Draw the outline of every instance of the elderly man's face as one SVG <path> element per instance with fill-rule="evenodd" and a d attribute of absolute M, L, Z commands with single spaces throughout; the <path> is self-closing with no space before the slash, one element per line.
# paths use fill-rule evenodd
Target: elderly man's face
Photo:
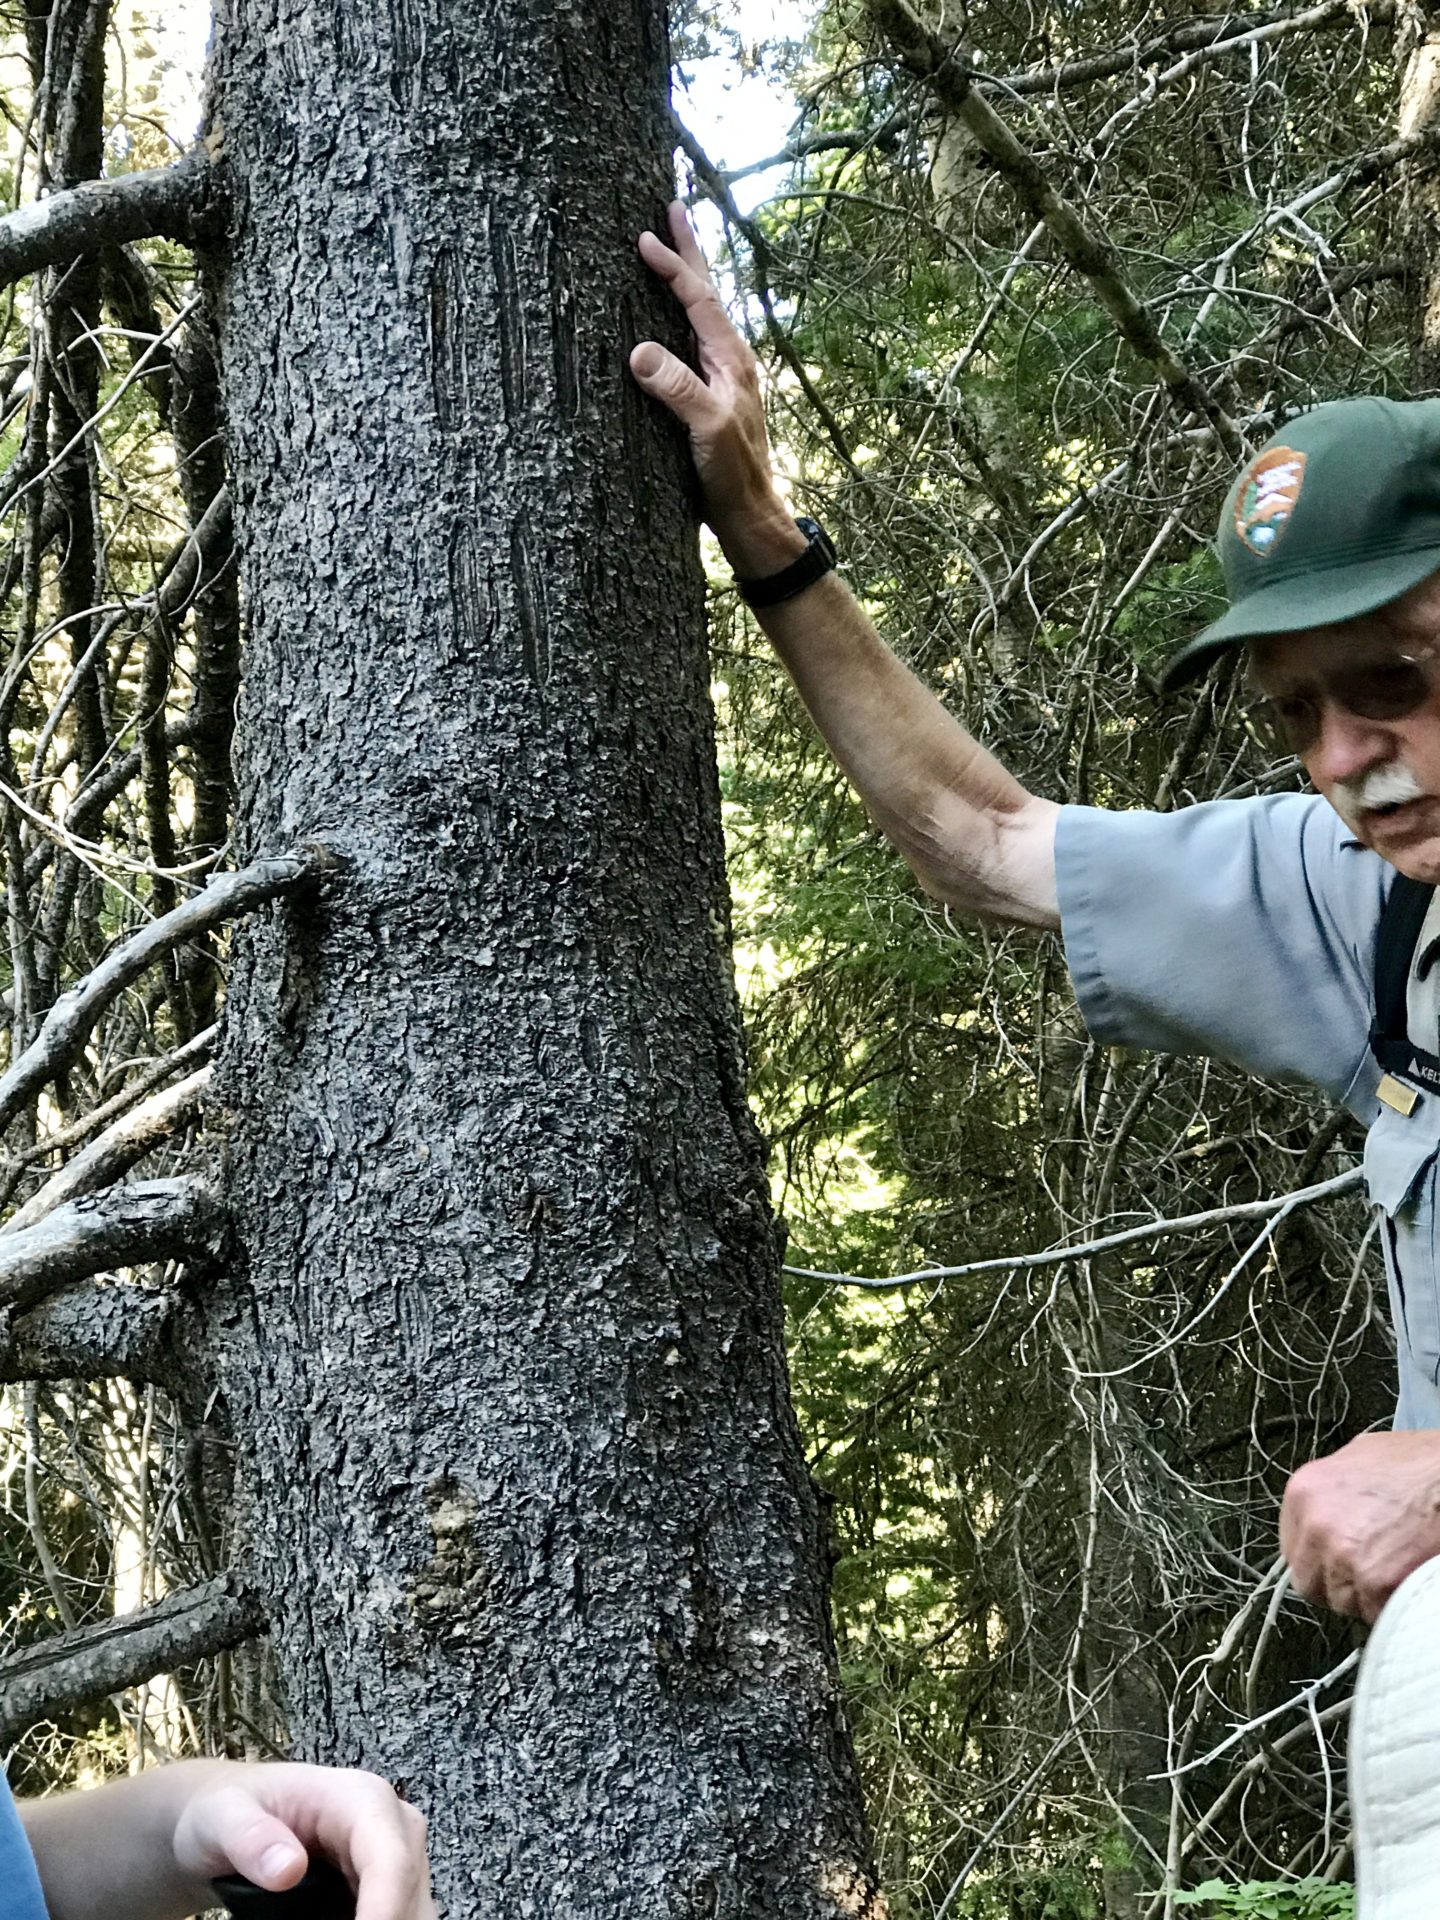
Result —
<path fill-rule="evenodd" d="M 1317 790 L 1335 807 L 1360 840 L 1411 878 L 1440 884 L 1440 577 L 1438 573 L 1378 612 L 1339 624 L 1262 638 L 1251 643 L 1251 677 L 1271 707 Z"/>

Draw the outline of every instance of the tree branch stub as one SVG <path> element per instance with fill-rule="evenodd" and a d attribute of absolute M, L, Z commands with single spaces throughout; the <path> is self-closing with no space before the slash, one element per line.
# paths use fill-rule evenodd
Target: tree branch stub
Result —
<path fill-rule="evenodd" d="M 259 860 L 238 872 L 225 874 L 165 915 L 147 925 L 117 948 L 89 975 L 55 1001 L 36 1039 L 0 1080 L 0 1128 L 7 1126 L 30 1098 L 74 1059 L 97 1019 L 122 991 L 160 957 L 184 942 L 240 916 L 293 887 L 322 867 L 326 857 L 314 851 Z"/>
<path fill-rule="evenodd" d="M 0 1737 L 8 1741 L 35 1721 L 240 1644 L 265 1630 L 260 1606 L 230 1574 L 221 1574 L 201 1585 L 175 1593 L 141 1612 L 87 1626 L 44 1642 L 0 1663 Z"/>
<path fill-rule="evenodd" d="M 172 1342 L 181 1301 L 175 1291 L 104 1279 L 71 1284 L 16 1319 L 7 1346 L 0 1346 L 0 1385 L 19 1382 L 118 1379 L 176 1388 L 182 1371 L 175 1361 Z"/>
<path fill-rule="evenodd" d="M 0 284 L 9 284 L 42 268 L 62 264 L 103 248 L 155 235 L 190 242 L 210 223 L 216 187 L 213 165 L 203 148 L 197 148 L 170 167 L 86 182 L 15 211 L 0 220 Z"/>
<path fill-rule="evenodd" d="M 170 1258 L 181 1258 L 200 1250 L 219 1227 L 223 1211 L 209 1186 L 194 1176 L 128 1185 L 56 1208 L 38 1223 L 12 1235 L 0 1235 L 0 1307 L 20 1312 L 70 1283 L 116 1268 Z"/>

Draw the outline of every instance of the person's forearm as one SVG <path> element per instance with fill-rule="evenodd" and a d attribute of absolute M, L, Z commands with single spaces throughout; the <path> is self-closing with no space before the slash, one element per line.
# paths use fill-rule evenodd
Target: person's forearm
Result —
<path fill-rule="evenodd" d="M 794 598 L 757 614 L 826 741 L 875 821 L 934 896 L 967 911 L 1038 925 L 1057 925 L 1053 860 L 1053 806 L 1032 796 L 976 741 L 886 646 L 844 583 L 833 572 Z M 778 503 L 723 531 L 721 543 L 736 573 L 754 578 L 778 572 L 804 548 L 804 538 Z"/>
<path fill-rule="evenodd" d="M 929 893 L 966 911 L 1035 925 L 1058 926 L 1054 849 L 1056 806 L 1028 794 L 886 649 L 858 604 L 832 573 L 760 617 L 821 731 L 878 825 L 903 854 Z M 683 305 L 693 328 L 699 371 L 653 340 L 636 343 L 629 358 L 633 376 L 688 430 L 705 512 L 737 576 L 759 580 L 780 572 L 806 548 L 805 536 L 791 520 L 773 482 L 758 364 L 724 310 L 683 208 L 676 203 L 669 212 L 670 246 L 650 231 L 640 237 L 641 254 Z"/>
<path fill-rule="evenodd" d="M 180 1810 L 203 1771 L 224 1772 L 228 1763 L 199 1760 L 154 1769 L 105 1787 L 19 1803 L 20 1815 L 36 1861 L 51 1920 L 184 1920 L 214 1904 L 207 1883 L 184 1872 L 175 1859 L 173 1839 Z"/>

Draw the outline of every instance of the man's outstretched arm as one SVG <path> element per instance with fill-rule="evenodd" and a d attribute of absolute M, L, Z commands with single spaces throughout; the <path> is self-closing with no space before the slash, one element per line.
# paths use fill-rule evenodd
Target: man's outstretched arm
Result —
<path fill-rule="evenodd" d="M 928 893 L 957 908 L 999 920 L 1042 926 L 1059 926 L 1053 850 L 1057 806 L 1030 793 L 978 744 L 885 646 L 851 593 L 832 572 L 794 598 L 757 614 L 826 741 L 877 824 L 905 858 Z M 774 488 L 756 361 L 728 318 L 681 207 L 671 208 L 671 246 L 648 232 L 640 240 L 642 256 L 684 305 L 697 339 L 700 376 L 655 342 L 640 343 L 631 355 L 636 382 L 675 414 L 689 431 L 708 519 L 732 567 L 741 577 L 765 577 L 787 566 L 807 544 Z"/>

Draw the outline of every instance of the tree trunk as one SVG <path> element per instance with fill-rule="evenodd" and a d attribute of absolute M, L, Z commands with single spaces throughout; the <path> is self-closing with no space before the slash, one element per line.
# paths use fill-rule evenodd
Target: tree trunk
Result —
<path fill-rule="evenodd" d="M 238 1229 L 220 1327 L 245 1561 L 267 1600 L 290 1734 L 303 1754 L 381 1769 L 430 1813 L 442 1912 L 640 1920 L 880 1914 L 837 1689 L 817 1510 L 787 1396 L 774 1229 L 741 1070 L 697 566 L 680 454 L 623 375 L 627 346 L 657 321 L 632 238 L 665 197 L 667 47 L 656 0 L 463 6 L 438 0 L 229 0 L 217 18 L 212 141 L 224 146 L 236 207 L 227 256 L 212 263 L 249 634 L 237 760 L 245 850 L 323 842 L 346 862 L 308 906 L 290 906 L 244 937 L 235 966 L 218 1092 Z"/>
<path fill-rule="evenodd" d="M 1411 326 L 1410 385 L 1415 393 L 1430 393 L 1440 388 L 1440 262 L 1437 258 L 1436 225 L 1440 212 L 1440 170 L 1432 153 L 1412 159 L 1405 179 L 1403 233 Z M 1400 88 L 1397 132 L 1403 137 L 1413 136 L 1431 127 L 1440 108 L 1440 11 L 1431 0 L 1407 8 L 1399 49 L 1403 63 Z"/>

